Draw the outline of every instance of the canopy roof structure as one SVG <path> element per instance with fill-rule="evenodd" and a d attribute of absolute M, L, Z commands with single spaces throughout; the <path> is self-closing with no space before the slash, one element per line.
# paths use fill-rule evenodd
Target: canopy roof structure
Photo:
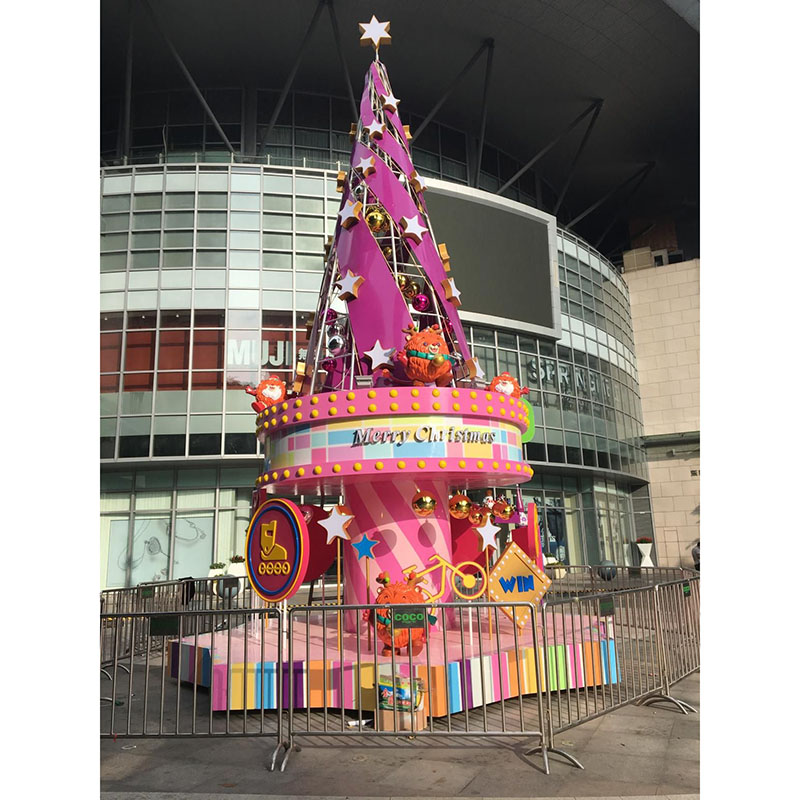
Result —
<path fill-rule="evenodd" d="M 604 237 L 609 228 L 635 235 L 641 221 L 674 220 L 685 257 L 699 255 L 699 2 L 670 0 L 460 0 L 456 3 L 443 0 L 225 0 L 103 0 L 101 7 L 101 99 L 124 96 L 129 64 L 131 92 L 188 88 L 188 75 L 200 89 L 246 86 L 348 97 L 359 94 L 366 55 L 358 45 L 358 23 L 376 18 L 391 21 L 392 46 L 380 51 L 402 93 L 403 114 L 443 123 L 510 155 L 523 166 L 534 160 L 536 170 L 563 199 L 559 208 L 544 208 L 585 239 L 605 251 L 619 235 Z M 129 30 L 133 47 L 128 60 Z"/>

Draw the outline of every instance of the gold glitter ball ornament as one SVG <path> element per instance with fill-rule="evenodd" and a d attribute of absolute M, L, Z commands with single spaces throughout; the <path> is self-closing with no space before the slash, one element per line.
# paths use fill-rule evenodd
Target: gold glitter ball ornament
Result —
<path fill-rule="evenodd" d="M 403 289 L 403 293 L 405 297 L 409 299 L 413 299 L 416 295 L 420 293 L 420 287 L 416 281 L 411 281 L 406 283 L 405 287 Z"/>
<path fill-rule="evenodd" d="M 418 491 L 412 499 L 411 504 L 413 509 L 417 515 L 425 517 L 430 516 L 434 511 L 436 506 L 436 502 L 435 498 L 426 492 L 422 491 Z"/>
<path fill-rule="evenodd" d="M 471 524 L 476 527 L 481 527 L 485 522 L 488 516 L 488 510 L 483 506 L 479 506 L 476 504 L 472 504 L 468 517 Z"/>
<path fill-rule="evenodd" d="M 449 503 L 449 512 L 452 518 L 461 520 L 468 518 L 472 504 L 470 498 L 462 494 L 453 496 Z"/>
<path fill-rule="evenodd" d="M 512 516 L 514 510 L 511 505 L 503 501 L 497 501 L 492 508 L 492 515 L 496 518 L 507 520 Z"/>
<path fill-rule="evenodd" d="M 371 207 L 366 213 L 364 218 L 368 226 L 373 233 L 379 233 L 388 230 L 388 218 L 385 212 L 380 207 Z"/>

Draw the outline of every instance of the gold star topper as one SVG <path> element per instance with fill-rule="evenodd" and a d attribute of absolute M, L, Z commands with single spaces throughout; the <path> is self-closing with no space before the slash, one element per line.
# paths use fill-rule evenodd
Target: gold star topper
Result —
<path fill-rule="evenodd" d="M 362 33 L 360 40 L 361 46 L 367 46 L 371 45 L 377 52 L 381 44 L 391 44 L 391 37 L 389 33 L 390 22 L 379 22 L 373 13 L 371 20 L 367 23 L 358 23 Z"/>

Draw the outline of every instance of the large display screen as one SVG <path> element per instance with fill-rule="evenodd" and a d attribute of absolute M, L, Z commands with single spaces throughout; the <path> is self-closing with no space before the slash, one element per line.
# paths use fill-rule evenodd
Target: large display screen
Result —
<path fill-rule="evenodd" d="M 474 197 L 460 197 L 430 184 L 424 196 L 437 242 L 446 244 L 451 261 L 451 274 L 461 294 L 461 310 L 503 319 L 517 320 L 541 328 L 555 330 L 554 305 L 551 264 L 556 255 L 549 252 L 548 220 L 481 201 Z"/>

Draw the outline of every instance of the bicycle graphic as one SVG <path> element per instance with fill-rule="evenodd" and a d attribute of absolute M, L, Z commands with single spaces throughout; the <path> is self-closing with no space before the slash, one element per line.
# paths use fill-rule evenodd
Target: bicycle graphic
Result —
<path fill-rule="evenodd" d="M 434 602 L 444 595 L 446 586 L 445 581 L 445 572 L 451 570 L 450 581 L 454 594 L 465 600 L 476 599 L 485 593 L 487 584 L 487 573 L 477 562 L 466 561 L 456 565 L 449 562 L 437 554 L 428 559 L 435 564 L 420 572 L 416 572 L 417 566 L 413 565 L 403 570 L 404 575 L 414 572 L 417 579 L 440 570 L 440 589 L 435 595 L 421 586 L 418 587 L 423 594 L 427 596 L 427 602 Z M 462 571 L 464 567 L 471 567 L 475 569 L 477 574 Z M 461 578 L 462 589 L 460 589 L 457 583 L 456 578 Z"/>

